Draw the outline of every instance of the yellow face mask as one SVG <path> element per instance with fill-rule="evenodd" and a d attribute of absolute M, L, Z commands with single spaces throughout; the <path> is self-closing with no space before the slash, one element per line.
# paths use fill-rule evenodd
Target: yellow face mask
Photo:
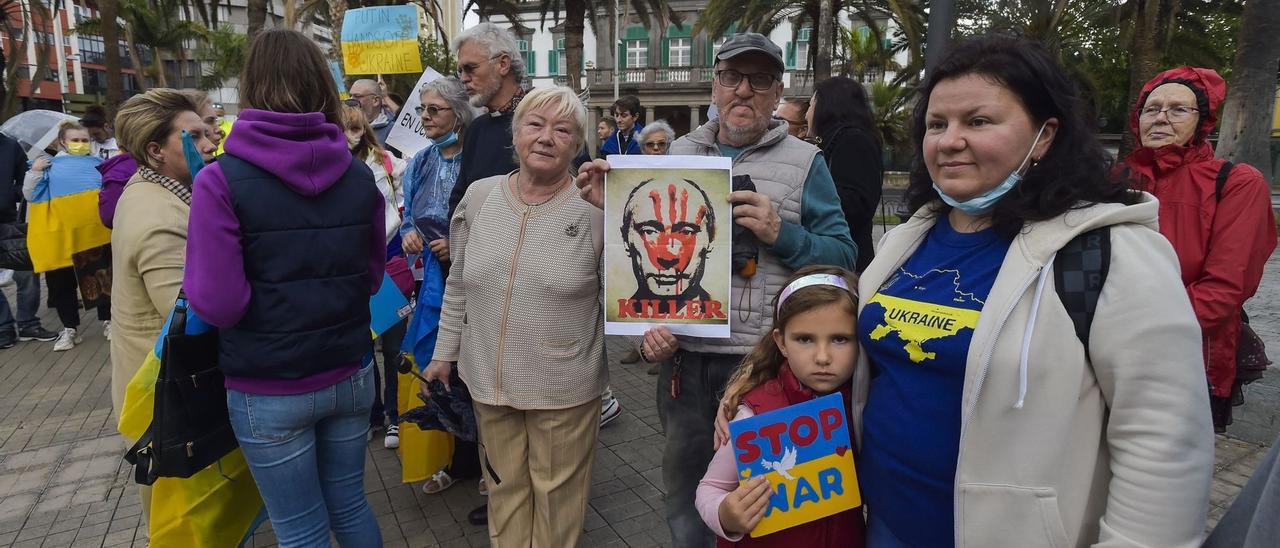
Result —
<path fill-rule="evenodd" d="M 91 144 L 87 142 L 69 142 L 66 146 L 68 154 L 83 156 L 88 156 L 91 152 Z"/>

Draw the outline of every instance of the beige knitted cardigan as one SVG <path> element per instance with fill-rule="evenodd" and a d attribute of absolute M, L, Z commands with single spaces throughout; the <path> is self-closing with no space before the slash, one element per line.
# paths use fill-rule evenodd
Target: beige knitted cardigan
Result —
<path fill-rule="evenodd" d="M 450 223 L 450 250 L 453 262 L 445 291 L 434 359 L 457 362 L 460 374 L 476 402 L 525 409 L 559 409 L 577 406 L 600 397 L 608 382 L 604 356 L 601 270 L 603 213 L 582 199 L 571 183 L 544 204 L 529 206 L 511 192 L 506 174 L 477 181 L 469 186 Z"/>

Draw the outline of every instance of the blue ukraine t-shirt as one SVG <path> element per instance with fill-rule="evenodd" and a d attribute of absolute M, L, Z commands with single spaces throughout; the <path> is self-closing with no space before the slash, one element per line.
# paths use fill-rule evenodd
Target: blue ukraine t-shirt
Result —
<path fill-rule="evenodd" d="M 913 546 L 952 546 L 954 542 L 953 492 L 961 425 L 961 404 L 967 356 L 975 327 L 1010 243 L 990 229 L 968 234 L 955 231 L 944 214 L 921 245 L 865 305 L 858 322 L 859 340 L 870 361 L 873 375 L 863 417 L 864 435 L 857 469 L 867 508 L 899 539 Z"/>

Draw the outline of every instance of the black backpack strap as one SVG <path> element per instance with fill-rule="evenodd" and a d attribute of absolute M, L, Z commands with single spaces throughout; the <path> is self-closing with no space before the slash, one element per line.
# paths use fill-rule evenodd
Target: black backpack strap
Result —
<path fill-rule="evenodd" d="M 1221 202 L 1222 193 L 1233 165 L 1232 161 L 1226 161 L 1221 167 L 1216 177 L 1215 194 L 1215 201 Z"/>
<path fill-rule="evenodd" d="M 153 431 L 149 428 L 129 450 L 123 458 L 130 464 L 134 466 L 135 483 L 142 485 L 152 485 L 158 479 L 158 475 L 153 465 L 154 461 L 152 453 Z"/>
<path fill-rule="evenodd" d="M 1087 351 L 1089 346 L 1090 327 L 1109 268 L 1110 258 L 1110 226 L 1105 226 L 1079 234 L 1065 245 L 1056 255 L 1053 265 L 1056 291 L 1072 321 L 1077 335 Z"/>

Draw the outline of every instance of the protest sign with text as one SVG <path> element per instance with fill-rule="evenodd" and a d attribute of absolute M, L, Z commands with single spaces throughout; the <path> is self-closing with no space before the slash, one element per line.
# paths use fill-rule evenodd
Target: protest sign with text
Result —
<path fill-rule="evenodd" d="M 802 403 L 730 422 L 730 438 L 741 482 L 763 474 L 772 486 L 770 500 L 764 517 L 751 532 L 751 537 L 758 537 L 839 513 L 859 506 L 861 502 L 843 397 L 839 392 Z"/>
<path fill-rule="evenodd" d="M 733 218 L 728 196 L 731 185 L 731 159 L 722 157 L 638 155 L 614 155 L 609 158 L 611 168 L 605 179 L 605 248 L 606 334 L 639 335 L 656 326 L 665 326 L 677 334 L 722 338 L 730 336 L 731 240 Z"/>
<path fill-rule="evenodd" d="M 426 147 L 429 141 L 422 123 L 421 117 L 417 112 L 417 108 L 421 106 L 421 94 L 426 85 L 432 81 L 443 77 L 439 73 L 430 67 L 426 67 L 398 114 L 384 144 L 398 150 L 407 158 Z"/>
<path fill-rule="evenodd" d="M 343 64 L 347 74 L 385 74 L 416 73 L 422 71 L 422 66 L 418 40 L 419 30 L 418 7 L 413 5 L 360 8 L 346 11 L 341 32 Z"/>

